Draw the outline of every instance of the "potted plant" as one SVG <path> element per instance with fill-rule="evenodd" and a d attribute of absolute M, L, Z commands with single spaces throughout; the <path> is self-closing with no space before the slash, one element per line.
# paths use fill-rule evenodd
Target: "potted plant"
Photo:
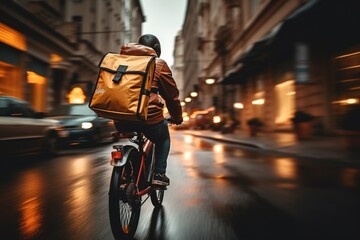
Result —
<path fill-rule="evenodd" d="M 355 150 L 359 151 L 360 147 L 360 105 L 359 105 L 347 111 L 347 112 L 343 118 L 340 126 L 342 130 L 341 133 L 344 139 L 345 147 L 350 150 Z"/>
<path fill-rule="evenodd" d="M 252 118 L 247 121 L 247 125 L 249 126 L 250 136 L 257 136 L 258 131 L 259 131 L 263 124 L 260 119 L 256 118 Z"/>
<path fill-rule="evenodd" d="M 293 123 L 294 129 L 298 139 L 300 140 L 309 139 L 312 133 L 312 122 L 314 119 L 315 118 L 311 115 L 303 111 L 296 111 L 293 118 L 291 119 Z"/>

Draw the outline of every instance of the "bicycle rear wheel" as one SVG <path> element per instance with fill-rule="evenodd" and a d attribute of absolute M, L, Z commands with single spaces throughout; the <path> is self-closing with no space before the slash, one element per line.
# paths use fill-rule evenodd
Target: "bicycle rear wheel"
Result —
<path fill-rule="evenodd" d="M 115 239 L 132 239 L 135 234 L 138 224 L 140 215 L 141 205 L 141 198 L 137 194 L 137 189 L 135 184 L 136 178 L 134 175 L 134 169 L 132 163 L 133 162 L 129 160 L 124 166 L 120 167 L 114 167 L 112 174 L 109 195 L 109 211 L 110 223 L 112 232 Z M 130 159 L 136 159 L 135 156 L 131 157 L 131 154 L 135 154 L 139 153 L 135 150 L 132 150 L 129 155 Z"/>

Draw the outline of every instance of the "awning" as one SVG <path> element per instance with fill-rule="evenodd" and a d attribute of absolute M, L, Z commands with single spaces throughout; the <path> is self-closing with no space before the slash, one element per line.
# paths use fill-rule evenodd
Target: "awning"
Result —
<path fill-rule="evenodd" d="M 265 57 L 268 52 L 267 51 L 280 27 L 280 25 L 278 25 L 268 34 L 263 38 L 255 43 L 244 53 L 235 61 L 234 66 L 224 77 L 217 82 L 225 85 L 230 84 L 240 84 L 244 82 L 246 78 L 246 73 L 251 71 L 252 66 L 254 66 L 253 62 L 259 62 Z"/>
<path fill-rule="evenodd" d="M 279 24 L 273 28 L 271 32 L 261 39 L 253 44 L 245 53 L 241 55 L 235 63 L 235 65 L 239 64 L 240 63 L 245 63 L 252 60 L 256 60 L 256 58 L 260 55 L 264 54 L 266 50 L 270 47 L 272 42 L 279 30 L 281 26 L 281 24 Z"/>
<path fill-rule="evenodd" d="M 223 78 L 221 78 L 216 82 L 219 84 L 227 85 L 230 84 L 239 84 L 245 80 L 244 75 L 244 71 L 242 71 L 243 66 L 244 65 L 240 63 L 228 71 Z"/>
<path fill-rule="evenodd" d="M 358 5 L 358 1 L 320 0 L 311 0 L 288 17 L 284 22 L 274 39 L 273 46 L 276 49 L 292 48 L 294 42 L 304 41 L 307 42 L 315 42 L 319 44 L 324 48 L 330 51 L 339 51 L 348 46 L 360 43 L 360 31 L 358 31 L 358 25 L 360 21 L 360 17 Z"/>

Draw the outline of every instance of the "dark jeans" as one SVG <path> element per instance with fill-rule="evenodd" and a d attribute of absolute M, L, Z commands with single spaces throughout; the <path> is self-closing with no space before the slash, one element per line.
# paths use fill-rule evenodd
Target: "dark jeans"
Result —
<path fill-rule="evenodd" d="M 165 173 L 167 165 L 167 158 L 169 154 L 170 148 L 170 138 L 169 129 L 167 124 L 165 120 L 164 120 L 159 123 L 151 125 L 124 124 L 120 122 L 116 122 L 115 125 L 116 129 L 120 132 L 141 132 L 151 141 L 155 144 L 155 154 L 156 160 L 155 173 Z"/>

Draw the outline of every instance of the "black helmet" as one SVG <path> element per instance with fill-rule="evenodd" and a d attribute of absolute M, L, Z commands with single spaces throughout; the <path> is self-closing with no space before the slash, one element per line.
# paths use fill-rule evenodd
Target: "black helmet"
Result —
<path fill-rule="evenodd" d="M 139 38 L 138 43 L 152 48 L 154 49 L 158 56 L 159 58 L 161 53 L 161 48 L 160 43 L 157 37 L 151 34 L 144 34 Z"/>

